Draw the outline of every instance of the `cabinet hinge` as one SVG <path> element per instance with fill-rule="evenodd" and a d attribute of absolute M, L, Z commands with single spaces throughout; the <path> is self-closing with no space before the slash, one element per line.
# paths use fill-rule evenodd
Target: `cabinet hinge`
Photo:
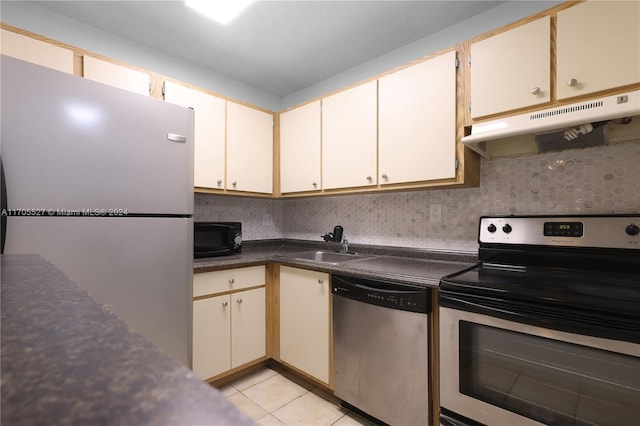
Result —
<path fill-rule="evenodd" d="M 162 96 L 164 97 L 166 95 L 165 90 L 166 85 L 166 81 L 163 81 L 162 90 Z"/>
<path fill-rule="evenodd" d="M 459 168 L 459 161 L 457 157 L 455 160 L 455 170 L 458 170 Z"/>
<path fill-rule="evenodd" d="M 472 61 L 471 60 L 471 54 L 469 54 L 468 59 L 468 66 L 471 66 Z"/>
<path fill-rule="evenodd" d="M 471 102 L 472 101 L 469 101 L 468 106 L 468 111 L 470 112 L 472 111 Z"/>
<path fill-rule="evenodd" d="M 455 67 L 457 70 L 460 66 L 460 61 L 459 57 L 456 57 L 455 62 Z"/>

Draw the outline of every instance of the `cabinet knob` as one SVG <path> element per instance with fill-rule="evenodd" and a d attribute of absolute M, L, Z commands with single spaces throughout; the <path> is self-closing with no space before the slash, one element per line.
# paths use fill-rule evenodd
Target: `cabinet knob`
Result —
<path fill-rule="evenodd" d="M 324 282 L 324 281 L 321 277 L 319 280 L 318 278 L 318 283 L 321 284 L 325 283 Z"/>
<path fill-rule="evenodd" d="M 315 182 L 313 182 L 312 185 L 315 189 L 317 187 L 317 183 Z"/>
<path fill-rule="evenodd" d="M 531 94 L 536 95 L 541 93 L 541 91 L 539 87 L 533 87 L 531 91 Z"/>
<path fill-rule="evenodd" d="M 218 179 L 217 182 L 218 186 L 221 186 L 222 182 L 222 179 Z"/>
<path fill-rule="evenodd" d="M 372 181 L 372 177 L 371 176 L 367 176 L 366 179 L 368 181 Z"/>
<path fill-rule="evenodd" d="M 228 301 L 227 303 L 226 301 L 222 303 L 223 308 L 224 307 L 227 307 L 228 305 Z"/>
<path fill-rule="evenodd" d="M 569 80 L 567 84 L 570 87 L 575 87 L 578 83 L 577 79 L 573 78 Z"/>
<path fill-rule="evenodd" d="M 237 299 L 237 303 L 239 304 L 243 303 L 243 299 L 242 298 L 238 298 L 240 299 Z"/>
<path fill-rule="evenodd" d="M 232 184 L 232 186 L 235 186 L 233 187 L 237 186 L 237 181 L 233 181 Z"/>
<path fill-rule="evenodd" d="M 388 175 L 385 173 L 386 174 L 382 174 L 381 177 L 386 180 L 388 179 Z"/>
<path fill-rule="evenodd" d="M 229 284 L 234 284 L 235 281 L 234 278 L 230 278 L 229 280 Z"/>

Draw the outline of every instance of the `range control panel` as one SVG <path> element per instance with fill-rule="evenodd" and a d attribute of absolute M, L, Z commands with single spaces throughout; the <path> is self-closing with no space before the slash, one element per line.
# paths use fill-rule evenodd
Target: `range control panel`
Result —
<path fill-rule="evenodd" d="M 478 242 L 483 243 L 558 246 L 634 249 L 640 249 L 640 215 L 613 215 L 609 216 L 512 216 L 480 217 Z"/>

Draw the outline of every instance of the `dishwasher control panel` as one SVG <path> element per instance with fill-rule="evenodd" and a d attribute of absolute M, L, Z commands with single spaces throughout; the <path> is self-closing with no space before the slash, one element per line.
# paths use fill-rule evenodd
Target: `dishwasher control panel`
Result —
<path fill-rule="evenodd" d="M 431 313 L 431 289 L 424 287 L 362 278 L 358 277 L 339 275 L 333 275 L 332 280 L 332 293 L 336 296 L 346 297 L 360 302 L 378 306 L 412 312 L 423 313 Z"/>

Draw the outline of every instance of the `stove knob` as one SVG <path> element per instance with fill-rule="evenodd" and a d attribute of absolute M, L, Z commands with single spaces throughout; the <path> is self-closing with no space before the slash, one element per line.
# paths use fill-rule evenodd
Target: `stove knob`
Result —
<path fill-rule="evenodd" d="M 512 232 L 512 228 L 511 225 L 507 224 L 505 224 L 502 228 L 503 231 L 508 234 Z"/>
<path fill-rule="evenodd" d="M 640 234 L 640 228 L 639 226 L 634 224 L 629 224 L 625 229 L 626 234 L 630 236 L 635 236 L 639 234 Z"/>
<path fill-rule="evenodd" d="M 490 224 L 487 228 L 487 230 L 491 233 L 495 233 L 497 229 L 497 228 L 494 224 Z"/>

